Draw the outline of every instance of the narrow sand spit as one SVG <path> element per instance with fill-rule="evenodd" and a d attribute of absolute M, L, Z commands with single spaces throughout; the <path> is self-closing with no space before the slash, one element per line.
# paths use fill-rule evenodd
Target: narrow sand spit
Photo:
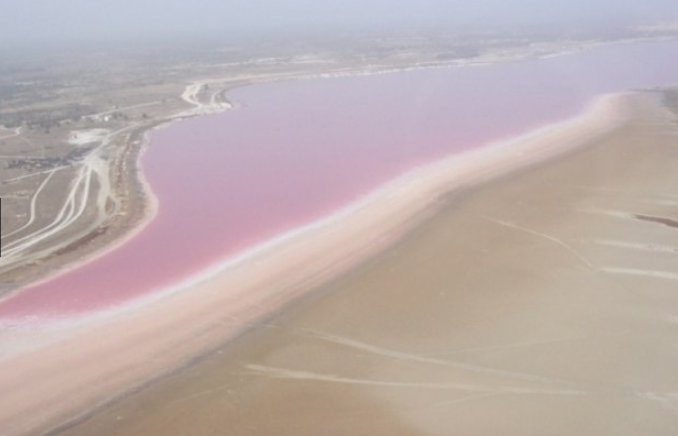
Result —
<path fill-rule="evenodd" d="M 248 435 L 408 435 L 557 435 L 672 436 L 678 433 L 677 342 L 678 334 L 677 253 L 667 248 L 678 247 L 678 230 L 661 222 L 582 212 L 588 210 L 630 211 L 637 215 L 676 220 L 676 206 L 647 200 L 677 195 L 678 143 L 667 132 L 674 121 L 646 95 L 608 100 L 593 119 L 632 111 L 629 122 L 576 150 L 572 149 L 584 135 L 544 135 L 546 149 L 522 142 L 524 154 L 488 153 L 484 165 L 472 160 L 485 179 L 535 156 L 530 151 L 569 152 L 555 159 L 448 196 L 437 196 L 463 180 L 431 176 L 359 211 L 313 233 L 317 238 L 287 244 L 284 266 L 273 254 L 261 257 L 269 276 L 245 282 L 253 292 L 226 305 L 209 282 L 195 288 L 196 294 L 177 293 L 174 297 L 139 310 L 147 315 L 141 322 L 128 315 L 122 322 L 144 325 L 117 345 L 100 338 L 102 354 L 109 346 L 117 352 L 106 356 L 120 365 L 131 353 L 149 367 L 167 365 L 181 353 L 210 347 L 242 327 L 250 331 L 159 382 L 63 425 L 61 436 Z M 320 278 L 328 277 L 387 243 L 415 222 L 420 224 L 397 243 L 262 322 L 254 316 L 272 309 Z M 171 311 L 177 329 L 159 318 L 169 304 L 183 305 L 181 320 Z M 175 349 L 142 348 L 172 338 Z M 59 387 L 55 382 L 22 377 L 45 386 L 44 393 Z M 340 257 L 358 246 L 363 250 L 350 259 Z M 432 211 L 423 223 L 414 209 Z M 75 364 L 69 382 L 79 374 L 90 377 Z M 233 282 L 216 276 L 225 290 Z M 463 182 L 478 180 L 465 172 Z M 365 246 L 377 234 L 384 239 Z M 438 199 L 440 207 L 424 209 Z M 205 301 L 213 308 L 200 310 Z M 83 350 L 83 363 L 91 351 Z"/>
<path fill-rule="evenodd" d="M 628 122 L 636 96 L 616 95 L 602 98 L 580 117 L 539 130 L 516 140 L 494 145 L 418 169 L 384 187 L 364 201 L 258 251 L 236 265 L 226 265 L 223 269 L 190 284 L 189 289 L 173 289 L 123 308 L 101 319 L 89 321 L 87 329 L 79 328 L 58 342 L 12 356 L 6 356 L 0 363 L 0 390 L 4 393 L 0 401 L 0 420 L 6 435 L 35 434 L 75 418 L 85 410 L 89 410 L 132 391 L 156 377 L 171 372 L 247 330 L 254 324 L 312 288 L 348 270 L 388 246 L 443 205 L 442 198 L 451 191 L 480 183 L 576 149 Z M 33 326 L 32 334 L 41 341 L 40 326 Z M 508 386 L 506 392 L 515 392 L 516 388 Z"/>

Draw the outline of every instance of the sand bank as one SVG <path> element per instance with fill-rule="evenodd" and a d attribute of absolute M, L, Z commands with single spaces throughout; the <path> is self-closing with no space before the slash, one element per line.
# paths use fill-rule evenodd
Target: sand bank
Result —
<path fill-rule="evenodd" d="M 678 187 L 675 118 L 653 105 L 652 97 L 624 100 L 634 106 L 634 119 L 590 144 L 552 160 L 441 199 L 440 210 L 387 250 L 263 322 L 254 323 L 248 333 L 171 376 L 96 413 L 60 434 L 64 436 L 104 436 L 293 434 L 303 436 L 361 434 L 394 436 L 468 434 L 491 435 L 675 435 L 678 424 L 676 383 L 678 306 L 675 281 L 678 232 L 668 224 L 677 219 Z M 204 342 L 223 334 L 239 320 L 224 318 L 223 326 L 205 332 Z"/>
<path fill-rule="evenodd" d="M 172 289 L 89 322 L 87 330 L 80 328 L 58 342 L 27 352 L 5 357 L 0 363 L 0 391 L 7 393 L 0 400 L 0 420 L 7 435 L 34 433 L 45 430 L 129 392 L 149 381 L 183 366 L 194 358 L 228 341 L 310 289 L 342 273 L 391 244 L 404 233 L 436 210 L 443 195 L 453 190 L 479 183 L 575 149 L 623 124 L 630 115 L 629 96 L 617 95 L 601 98 L 581 116 L 556 125 L 546 127 L 518 139 L 497 144 L 412 171 L 354 205 L 317 224 L 306 227 L 250 254 L 239 263 L 227 265 L 194 282 L 186 289 Z M 40 327 L 30 333 L 40 340 Z"/>

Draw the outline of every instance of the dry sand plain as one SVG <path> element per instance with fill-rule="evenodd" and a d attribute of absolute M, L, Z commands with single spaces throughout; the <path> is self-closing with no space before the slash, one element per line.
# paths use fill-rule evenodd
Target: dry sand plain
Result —
<path fill-rule="evenodd" d="M 645 98 L 634 99 L 638 115 L 627 125 L 562 158 L 446 198 L 444 208 L 392 248 L 248 332 L 244 336 L 177 373 L 106 408 L 58 434 L 71 436 L 108 435 L 428 435 L 470 434 L 479 435 L 675 435 L 678 430 L 678 232 L 678 139 L 676 121 Z"/>

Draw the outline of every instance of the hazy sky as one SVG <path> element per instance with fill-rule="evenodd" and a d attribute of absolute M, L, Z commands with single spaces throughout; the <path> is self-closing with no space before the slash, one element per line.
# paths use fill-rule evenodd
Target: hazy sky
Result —
<path fill-rule="evenodd" d="M 212 34 L 225 30 L 297 29 L 330 26 L 440 25 L 454 27 L 468 27 L 478 24 L 590 23 L 610 24 L 615 23 L 678 19 L 678 0 L 0 0 L 0 38 L 1 42 L 85 38 L 97 38 Z"/>

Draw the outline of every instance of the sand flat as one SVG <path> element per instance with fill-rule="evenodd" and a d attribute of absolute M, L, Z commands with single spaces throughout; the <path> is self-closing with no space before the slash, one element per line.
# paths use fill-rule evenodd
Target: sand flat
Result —
<path fill-rule="evenodd" d="M 255 328 L 232 343 L 170 377 L 95 413 L 59 435 L 181 435 L 185 434 L 282 435 L 441 435 L 456 434 L 507 435 L 579 434 L 614 435 L 674 435 L 678 429 L 678 285 L 678 230 L 661 222 L 638 219 L 637 215 L 677 220 L 678 141 L 671 127 L 676 123 L 647 96 L 632 99 L 636 116 L 629 124 L 597 140 L 595 144 L 551 162 L 445 198 L 446 206 L 395 246 Z"/>

